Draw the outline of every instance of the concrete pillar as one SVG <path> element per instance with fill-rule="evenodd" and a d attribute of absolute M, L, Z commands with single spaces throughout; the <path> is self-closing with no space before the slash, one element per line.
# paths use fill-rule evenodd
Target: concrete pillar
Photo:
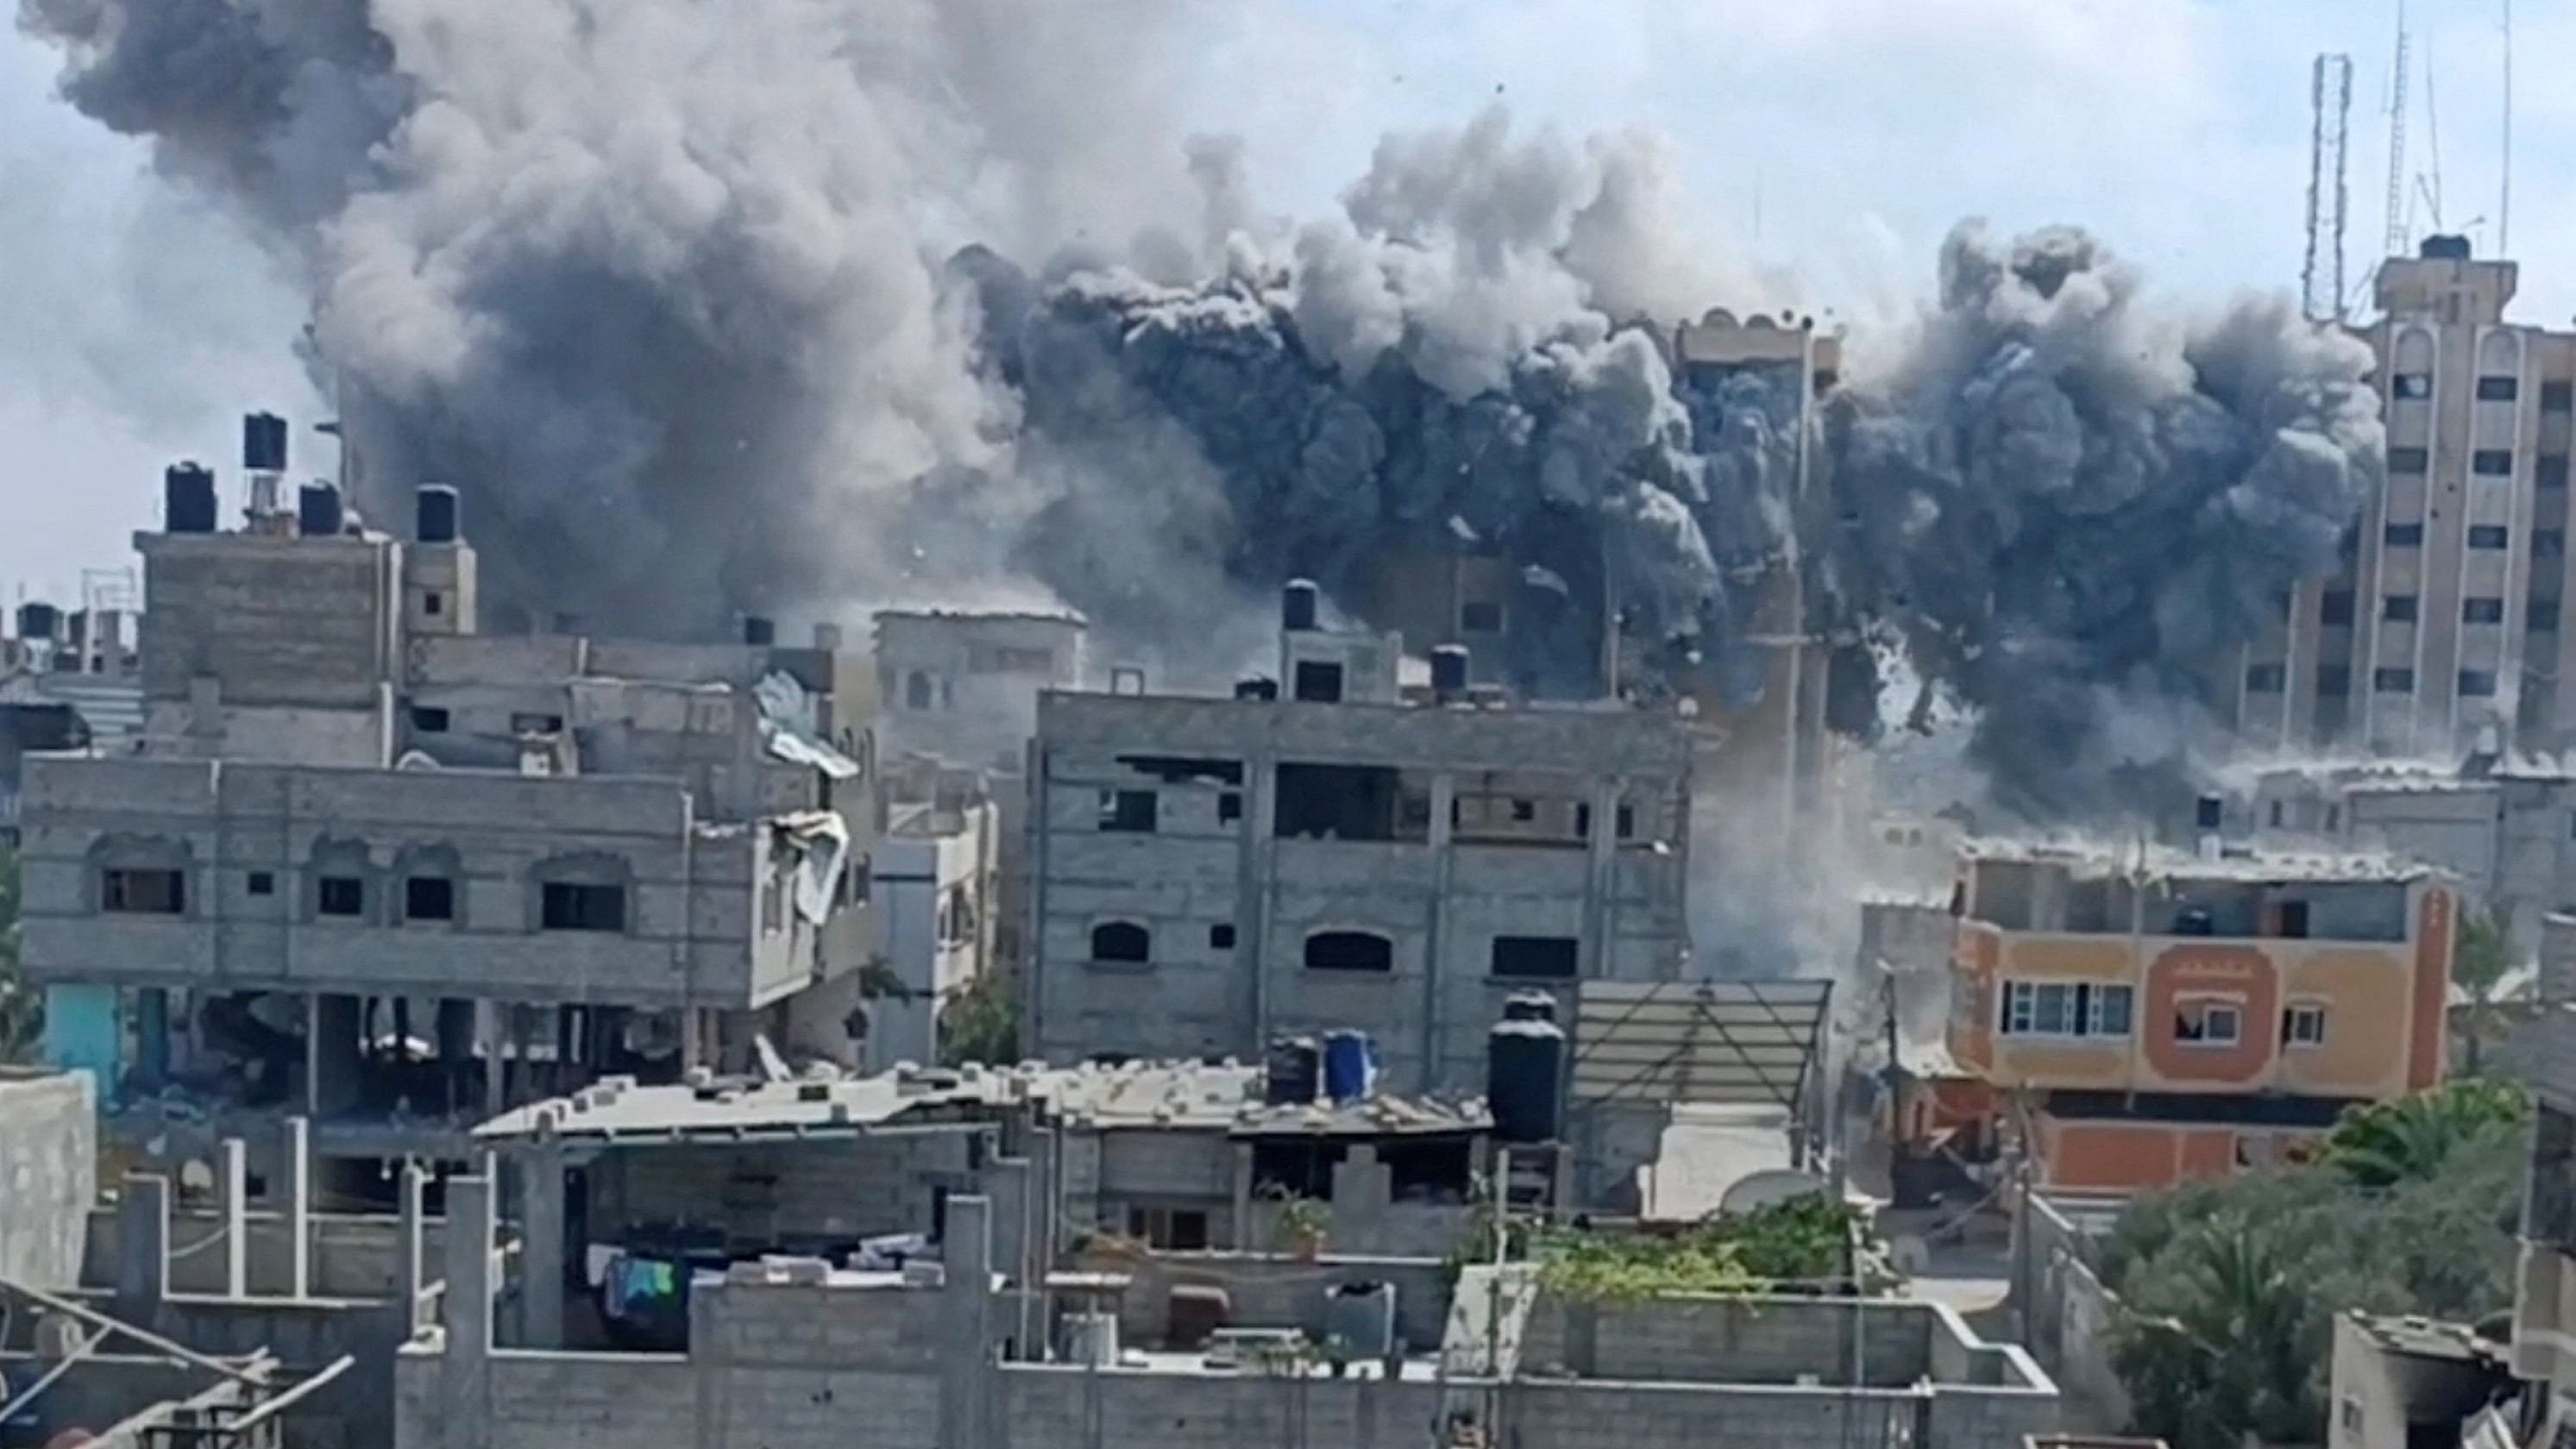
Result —
<path fill-rule="evenodd" d="M 116 1303 L 118 1316 L 137 1325 L 149 1326 L 154 1322 L 168 1289 L 169 1255 L 169 1181 L 161 1175 L 128 1174 L 122 1181 L 118 1215 L 118 1251 L 116 1273 Z"/>
<path fill-rule="evenodd" d="M 1259 1247 L 1254 1240 L 1253 1209 L 1253 1150 L 1249 1141 L 1235 1143 L 1232 1149 L 1230 1196 L 1230 1234 L 1215 1245 L 1237 1251 L 1257 1251 Z"/>
<path fill-rule="evenodd" d="M 491 1310 L 494 1289 L 492 1183 L 487 1175 L 459 1175 L 447 1181 L 443 1302 L 442 1416 L 444 1449 L 487 1449 L 491 1439 L 488 1364 L 492 1343 Z"/>
<path fill-rule="evenodd" d="M 310 997 L 308 1045 L 308 1104 L 312 1116 L 324 1118 L 347 1111 L 356 1104 L 359 1089 L 360 1055 L 359 1046 L 361 1003 L 356 996 L 322 993 Z"/>
<path fill-rule="evenodd" d="M 418 1162 L 405 1162 L 399 1178 L 399 1225 L 396 1246 L 396 1288 L 404 1296 L 406 1335 L 422 1326 L 419 1320 L 419 1298 L 424 1285 L 424 1231 L 426 1174 Z"/>
<path fill-rule="evenodd" d="M 1614 979 L 1618 973 L 1614 950 L 1618 807 L 1624 792 L 1624 783 L 1616 778 L 1596 781 L 1590 791 L 1590 810 L 1594 824 L 1588 843 L 1587 882 L 1578 955 L 1578 970 L 1583 979 Z"/>
<path fill-rule="evenodd" d="M 505 1004 L 494 1002 L 478 1003 L 476 1015 L 476 1039 L 481 1062 L 482 1116 L 488 1120 L 505 1110 L 505 1072 L 508 1056 L 504 1049 L 510 1010 Z"/>
<path fill-rule="evenodd" d="M 437 1006 L 436 1047 L 443 1075 L 449 1085 L 449 1110 L 473 1110 L 479 1097 L 475 1082 L 475 1042 L 478 1012 L 474 1000 L 463 998 L 442 998 Z"/>
<path fill-rule="evenodd" d="M 247 1268 L 248 1263 L 247 1178 L 246 1144 L 240 1138 L 222 1138 L 218 1148 L 218 1189 L 223 1219 L 226 1295 L 239 1299 L 248 1295 Z"/>
<path fill-rule="evenodd" d="M 159 1090 L 169 1079 L 170 1060 L 169 993 L 166 988 L 147 987 L 136 990 L 135 1027 L 137 1042 L 136 1074 L 144 1090 Z"/>
<path fill-rule="evenodd" d="M 517 1155 L 518 1174 L 522 1181 L 521 1250 L 521 1348 L 552 1349 L 563 1347 L 565 1260 L 566 1256 L 565 1153 L 560 1140 L 546 1135 Z"/>
<path fill-rule="evenodd" d="M 1011 1305 L 1005 1328 L 1022 1354 L 1033 1353 L 1034 1297 L 1042 1289 L 1044 1272 L 1031 1249 L 1030 1212 L 1031 1165 L 1025 1157 L 997 1157 L 990 1162 L 983 1175 L 983 1184 L 992 1202 L 993 1259 L 1011 1279 Z"/>
<path fill-rule="evenodd" d="M 950 1198 L 942 1248 L 944 1272 L 940 1320 L 938 1449 L 983 1449 L 991 1443 L 991 1402 L 994 1392 L 990 1320 L 992 1255 L 991 1200 L 978 1194 Z"/>
<path fill-rule="evenodd" d="M 293 1115 L 285 1120 L 280 1158 L 280 1178 L 289 1244 L 289 1292 L 298 1299 L 312 1296 L 312 1265 L 313 1243 L 311 1161 L 308 1118 Z"/>
<path fill-rule="evenodd" d="M 1456 777 L 1446 772 L 1433 776 L 1430 806 L 1429 839 L 1433 862 L 1433 880 L 1426 907 L 1424 977 L 1420 1035 L 1416 1048 L 1420 1055 L 1419 1070 L 1410 1079 L 1411 1090 L 1424 1093 L 1434 1092 L 1441 1086 L 1446 1046 L 1443 1013 L 1444 970 L 1453 935 L 1449 919 L 1454 861 L 1453 814 L 1456 807 Z"/>

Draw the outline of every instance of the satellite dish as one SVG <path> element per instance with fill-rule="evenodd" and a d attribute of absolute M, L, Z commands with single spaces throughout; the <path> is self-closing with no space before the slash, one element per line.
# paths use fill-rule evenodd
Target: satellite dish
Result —
<path fill-rule="evenodd" d="M 1812 1173 L 1791 1169 L 1771 1169 L 1753 1173 L 1739 1180 L 1726 1190 L 1720 1201 L 1720 1212 L 1728 1214 L 1744 1214 L 1803 1197 L 1831 1191 L 1824 1178 Z"/>

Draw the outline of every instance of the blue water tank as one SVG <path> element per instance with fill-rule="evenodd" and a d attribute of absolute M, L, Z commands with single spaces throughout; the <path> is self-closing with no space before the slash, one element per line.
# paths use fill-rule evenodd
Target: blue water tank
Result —
<path fill-rule="evenodd" d="M 1376 1050 L 1367 1034 L 1350 1029 L 1327 1033 L 1324 1043 L 1324 1084 L 1326 1096 L 1336 1104 L 1364 1100 L 1372 1094 L 1377 1067 Z"/>
<path fill-rule="evenodd" d="M 1564 1112 L 1561 1081 L 1565 1060 L 1565 1035 L 1555 1023 L 1547 1020 L 1520 1019 L 1502 1021 L 1489 1030 L 1487 1099 L 1496 1137 L 1505 1143 L 1522 1144 L 1554 1141 L 1562 1135 Z"/>

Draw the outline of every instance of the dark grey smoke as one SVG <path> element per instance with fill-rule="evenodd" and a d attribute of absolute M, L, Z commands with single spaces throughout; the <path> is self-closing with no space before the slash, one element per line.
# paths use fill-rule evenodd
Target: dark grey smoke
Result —
<path fill-rule="evenodd" d="M 2382 437 L 2364 344 L 2305 324 L 2284 300 L 2245 301 L 2218 318 L 2185 324 L 2138 308 L 2138 276 L 2082 232 L 2057 228 L 2002 243 L 1971 222 L 1943 246 L 1940 299 L 1918 342 L 1886 376 L 1844 398 L 1832 421 L 1832 449 L 1846 527 L 1830 554 L 1829 576 L 1851 616 L 1895 625 L 1917 669 L 1979 710 L 1971 755 L 1985 767 L 2003 803 L 2047 819 L 2102 813 L 2176 781 L 2178 768 L 2224 744 L 2224 726 L 2206 709 L 2211 670 L 2281 615 L 2281 597 L 2296 581 L 2327 572 L 2382 465 Z"/>
<path fill-rule="evenodd" d="M 1517 135 L 1499 110 L 1459 128 L 1388 138 L 1336 217 L 1299 227 L 1260 211 L 1233 142 L 1177 138 L 1165 114 L 1177 1 L 700 0 L 21 0 L 21 24 L 63 47 L 66 97 L 226 203 L 312 282 L 314 364 L 363 449 L 365 502 L 394 508 L 415 481 L 459 483 L 496 591 L 527 606 L 655 629 L 713 630 L 734 610 L 1047 592 L 1092 614 L 1117 647 L 1225 666 L 1282 577 L 1308 573 L 1342 590 L 1390 543 L 1501 552 L 1520 566 L 1513 672 L 1534 691 L 1590 688 L 1606 596 L 1620 610 L 1629 687 L 1653 691 L 1688 669 L 1740 701 L 1760 688 L 1747 587 L 1800 536 L 1814 600 L 1843 635 L 1893 628 L 1928 675 L 1981 709 L 1980 754 L 2033 810 L 2084 811 L 2122 771 L 2171 769 L 2203 726 L 2195 665 L 2252 628 L 2273 591 L 2328 564 L 2377 454 L 2364 357 L 2262 306 L 2189 331 L 2141 315 L 2132 277 L 2074 232 L 1999 247 L 1965 231 L 1944 250 L 1942 299 L 1901 361 L 1845 399 L 1830 439 L 1844 527 L 1792 517 L 1794 387 L 1756 377 L 1677 377 L 1663 339 L 1675 319 L 1776 297 L 1692 241 L 1651 137 Z M 1860 650 L 1836 661 L 1845 727 L 1874 726 Z"/>

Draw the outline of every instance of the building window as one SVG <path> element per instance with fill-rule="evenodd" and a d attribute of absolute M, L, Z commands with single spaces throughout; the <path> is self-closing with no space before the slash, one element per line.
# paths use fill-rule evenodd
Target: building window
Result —
<path fill-rule="evenodd" d="M 1571 979 L 1577 975 L 1579 950 L 1577 939 L 1570 937 L 1501 936 L 1494 939 L 1491 950 L 1491 973 L 1497 977 Z"/>
<path fill-rule="evenodd" d="M 1510 819 L 1516 823 L 1527 823 L 1534 822 L 1536 812 L 1535 801 L 1523 798 L 1515 798 L 1510 801 Z"/>
<path fill-rule="evenodd" d="M 2430 373 L 2396 373 L 2392 379 L 2392 392 L 2396 398 L 2414 400 L 2430 399 L 2433 391 Z"/>
<path fill-rule="evenodd" d="M 2569 456 L 2562 454 L 2542 454 L 2535 464 L 2535 484 L 2542 488 L 2562 488 L 2567 485 L 2569 470 Z"/>
<path fill-rule="evenodd" d="M 1304 942 L 1303 960 L 1307 968 L 1317 970 L 1379 972 L 1392 971 L 1393 943 L 1386 937 L 1368 932 L 1346 931 L 1323 931 L 1309 935 Z"/>
<path fill-rule="evenodd" d="M 1158 1251 L 1204 1251 L 1210 1246 L 1207 1211 L 1200 1209 L 1131 1206 L 1127 1213 L 1127 1235 Z"/>
<path fill-rule="evenodd" d="M 1635 831 L 1635 814 L 1634 807 L 1627 803 L 1621 803 L 1616 808 L 1614 822 L 1616 839 L 1625 840 L 1633 838 Z"/>
<path fill-rule="evenodd" d="M 2341 697 L 2349 693 L 2351 682 L 2350 670 L 2346 665 L 2319 666 L 2316 676 L 2318 692 L 2328 697 Z"/>
<path fill-rule="evenodd" d="M 2242 1003 L 2236 999 L 2187 999 L 2177 1004 L 2175 1020 L 2175 1040 L 2182 1043 L 2209 1046 L 2234 1046 L 2240 1041 L 2242 1029 Z"/>
<path fill-rule="evenodd" d="M 247 874 L 245 885 L 247 894 L 254 897 L 268 897 L 274 894 L 275 882 L 273 873 L 268 871 L 252 871 Z"/>
<path fill-rule="evenodd" d="M 1124 921 L 1111 921 L 1095 926 L 1091 933 L 1091 959 L 1097 962 L 1144 963 L 1150 960 L 1151 937 L 1149 931 L 1140 924 Z"/>
<path fill-rule="evenodd" d="M 323 876 L 318 878 L 316 889 L 316 909 L 319 916 L 353 918 L 364 915 L 364 883 L 362 878 L 350 876 Z"/>
<path fill-rule="evenodd" d="M 2318 1047 L 2326 1042 L 2326 1007 L 2316 1003 L 2295 1003 L 2284 1008 L 2281 1021 L 2281 1043 L 2289 1047 Z"/>
<path fill-rule="evenodd" d="M 2515 401 L 2518 397 L 2518 378 L 2510 375 L 2488 375 L 2477 378 L 2475 394 L 2478 401 Z"/>
<path fill-rule="evenodd" d="M 2576 385 L 2563 381 L 2544 381 L 2541 388 L 2540 403 L 2542 412 L 2567 413 L 2576 408 Z"/>
<path fill-rule="evenodd" d="M 543 735 L 560 734 L 563 729 L 563 720 L 560 715 L 537 713 L 514 713 L 511 717 L 511 728 L 514 735 Z"/>
<path fill-rule="evenodd" d="M 545 882 L 542 887 L 541 926 L 548 930 L 619 932 L 626 928 L 626 894 L 623 886 L 566 882 Z"/>
<path fill-rule="evenodd" d="M 2268 808 L 2268 824 L 2270 828 L 2278 829 L 2282 827 L 2284 820 L 2284 802 L 2276 799 L 2270 802 Z"/>
<path fill-rule="evenodd" d="M 445 876 L 414 876 L 406 879 L 404 893 L 404 918 L 408 920 L 429 921 L 451 921 L 454 917 L 454 882 Z"/>
<path fill-rule="evenodd" d="M 1105 832 L 1136 833 L 1154 833 L 1157 825 L 1157 794 L 1149 790 L 1104 790 L 1099 792 L 1098 829 Z"/>
<path fill-rule="evenodd" d="M 2536 559 L 2554 559 L 2563 557 L 2565 550 L 2565 535 L 2562 529 L 2535 529 L 2531 536 L 2531 556 Z"/>
<path fill-rule="evenodd" d="M 1497 634 L 1502 632 L 1504 616 L 1501 603 L 1486 601 L 1469 601 L 1462 604 L 1460 614 L 1460 628 L 1462 633 Z"/>
<path fill-rule="evenodd" d="M 2248 666 L 2245 672 L 2244 687 L 2249 693 L 2274 694 L 2282 692 L 2285 687 L 2285 666 L 2277 663 L 2263 663 Z"/>
<path fill-rule="evenodd" d="M 926 711 L 933 707 L 935 695 L 931 679 L 924 671 L 915 670 L 908 674 L 905 686 L 905 705 L 909 710 Z"/>
<path fill-rule="evenodd" d="M 2050 983 L 2015 981 L 2004 984 L 2001 1029 L 2007 1036 L 2126 1037 L 2131 1029 L 2133 990 L 2129 986 L 2086 983 Z"/>
<path fill-rule="evenodd" d="M 1305 660 L 1295 663 L 1292 696 L 1295 700 L 1311 702 L 1339 702 L 1343 697 L 1343 667 L 1337 662 Z"/>
<path fill-rule="evenodd" d="M 2493 698 L 2497 689 L 2497 676 L 2493 671 L 2477 670 L 2461 670 L 2457 677 L 2457 694 L 2464 698 Z"/>
<path fill-rule="evenodd" d="M 2387 450 L 2388 471 L 2394 475 L 2420 475 L 2428 470 L 2429 463 L 2428 450 L 2421 447 L 2392 447 Z"/>
<path fill-rule="evenodd" d="M 2324 829 L 2327 833 L 2332 834 L 2340 829 L 2340 806 L 2330 804 L 2325 808 Z"/>
<path fill-rule="evenodd" d="M 101 901 L 103 910 L 110 913 L 172 915 L 185 914 L 185 872 L 174 869 L 112 869 L 103 872 Z"/>
<path fill-rule="evenodd" d="M 1242 813 L 1242 798 L 1240 793 L 1230 791 L 1219 794 L 1217 805 L 1217 818 L 1220 823 L 1232 823 L 1240 820 Z"/>
<path fill-rule="evenodd" d="M 423 611 L 426 616 L 435 617 L 442 615 L 444 611 L 444 595 L 437 591 L 427 591 L 423 597 Z"/>
<path fill-rule="evenodd" d="M 2411 594 L 2390 594 L 2383 599 L 2383 619 L 2394 622 L 2415 622 L 2418 616 L 2418 596 Z"/>
<path fill-rule="evenodd" d="M 2349 590 L 2331 590 L 2322 594 L 2320 602 L 2320 623 L 2326 626 L 2349 626 L 2354 620 L 2354 594 Z"/>
<path fill-rule="evenodd" d="M 2399 667 L 2382 667 L 2374 670 L 2372 678 L 2374 691 L 2380 693 L 2411 693 L 2414 688 L 2414 672 L 2411 668 Z"/>
<path fill-rule="evenodd" d="M 2490 550 L 2501 550 L 2508 547 L 2509 533 L 2507 526 L 2496 524 L 2470 525 L 2467 531 L 2468 546 L 2473 549 Z"/>
<path fill-rule="evenodd" d="M 2480 476 L 2501 477 L 2510 475 L 2512 471 L 2513 453 L 2506 449 L 2483 449 L 2474 451 L 2472 455 L 2472 472 Z"/>
<path fill-rule="evenodd" d="M 2465 597 L 2462 606 L 2462 618 L 2464 623 L 2475 624 L 2500 624 L 2504 617 L 2504 602 L 2501 597 Z"/>
<path fill-rule="evenodd" d="M 2384 526 L 2383 535 L 2384 544 L 2393 548 L 2407 548 L 2420 547 L 2423 543 L 2424 529 L 2421 523 L 2395 523 Z"/>
<path fill-rule="evenodd" d="M 1210 926 L 1209 943 L 1211 950 L 1232 950 L 1236 943 L 1236 927 L 1230 923 L 1222 923 Z"/>
<path fill-rule="evenodd" d="M 446 733 L 450 728 L 450 711 L 442 707 L 416 706 L 410 710 L 410 718 L 413 729 L 421 733 Z"/>
<path fill-rule="evenodd" d="M 2527 604 L 2526 628 L 2531 632 L 2554 632 L 2559 628 L 2560 602 L 2557 598 L 2533 598 Z"/>

